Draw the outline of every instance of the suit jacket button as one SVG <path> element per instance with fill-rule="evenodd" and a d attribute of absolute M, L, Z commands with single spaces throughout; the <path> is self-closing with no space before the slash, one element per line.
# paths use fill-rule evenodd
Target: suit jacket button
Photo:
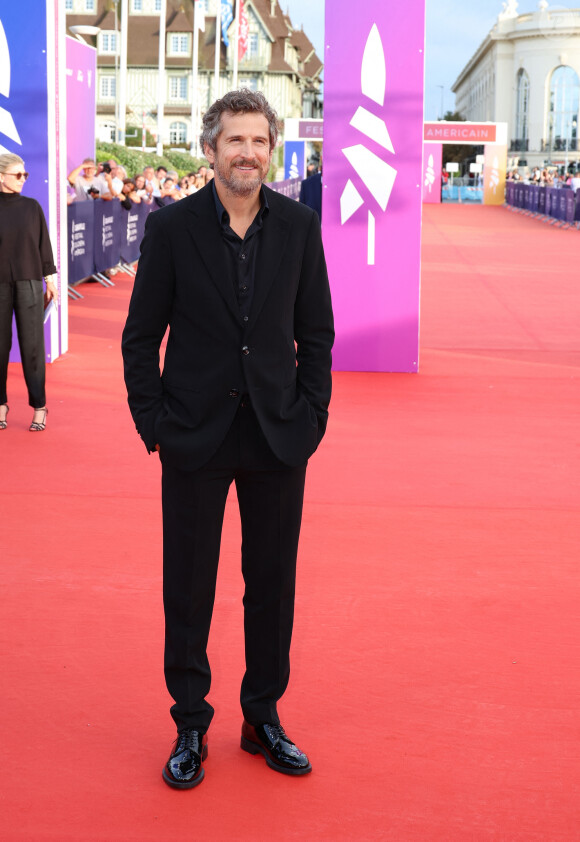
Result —
<path fill-rule="evenodd" d="M 231 398 L 237 398 L 239 395 L 239 390 L 235 389 L 231 389 L 233 390 L 230 390 L 229 395 Z"/>
<path fill-rule="evenodd" d="M 245 355 L 249 355 L 250 351 L 248 347 L 249 346 L 243 346 L 242 349 L 242 353 Z"/>

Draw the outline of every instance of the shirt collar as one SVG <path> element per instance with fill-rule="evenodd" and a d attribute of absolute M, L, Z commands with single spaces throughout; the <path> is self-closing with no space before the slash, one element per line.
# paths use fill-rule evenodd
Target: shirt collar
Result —
<path fill-rule="evenodd" d="M 220 225 L 229 224 L 229 215 L 222 203 L 217 192 L 215 185 L 215 178 L 212 181 L 212 186 L 216 210 L 218 221 Z M 269 206 L 266 194 L 262 185 L 260 188 L 260 209 L 256 215 L 261 222 L 264 216 L 269 210 Z"/>

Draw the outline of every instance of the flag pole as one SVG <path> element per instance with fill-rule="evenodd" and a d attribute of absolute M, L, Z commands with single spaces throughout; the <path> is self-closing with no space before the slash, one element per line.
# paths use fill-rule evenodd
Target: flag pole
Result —
<path fill-rule="evenodd" d="M 216 25 L 215 48 L 214 79 L 213 98 L 215 102 L 219 97 L 219 83 L 220 65 L 221 43 L 221 0 L 216 0 Z"/>
<path fill-rule="evenodd" d="M 159 156 L 163 156 L 163 134 L 165 87 L 165 69 L 166 25 L 166 0 L 161 0 L 159 35 L 158 86 L 158 106 L 157 129 L 157 140 L 156 151 Z"/>
<path fill-rule="evenodd" d="M 124 1 L 121 7 L 121 33 L 120 56 L 119 81 L 119 115 L 117 129 L 117 142 L 124 145 L 126 142 L 126 111 L 127 89 L 128 36 L 128 2 Z"/>
<path fill-rule="evenodd" d="M 233 71 L 232 90 L 238 90 L 238 70 L 239 56 L 238 52 L 239 48 L 239 37 L 240 15 L 240 0 L 236 0 L 235 21 L 234 51 L 233 62 Z"/>
<path fill-rule="evenodd" d="M 191 154 L 196 156 L 198 153 L 198 106 L 199 94 L 198 90 L 199 84 L 199 1 L 195 0 L 194 5 L 193 40 L 192 86 L 192 102 L 191 123 L 192 127 L 191 142 Z"/>

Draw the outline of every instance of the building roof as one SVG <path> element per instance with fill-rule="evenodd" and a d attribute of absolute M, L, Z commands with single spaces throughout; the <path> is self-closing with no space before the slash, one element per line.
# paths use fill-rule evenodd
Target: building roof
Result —
<path fill-rule="evenodd" d="M 312 44 L 302 29 L 294 29 L 290 17 L 283 13 L 278 0 L 245 0 L 246 10 L 251 9 L 257 17 L 272 45 L 272 55 L 267 70 L 274 73 L 287 73 L 313 79 L 322 71 L 323 64 L 316 54 Z M 159 56 L 159 17 L 154 15 L 131 15 L 128 36 L 128 62 L 129 66 L 157 67 Z M 98 0 L 98 11 L 92 18 L 86 14 L 67 14 L 67 27 L 89 23 L 98 26 L 102 30 L 113 31 L 121 25 L 106 0 Z M 190 4 L 184 5 L 182 0 L 168 0 L 168 8 L 166 30 L 168 34 L 180 32 L 193 33 L 193 10 Z M 213 70 L 215 61 L 215 47 L 216 17 L 205 16 L 205 32 L 199 32 L 199 56 L 201 69 Z M 174 56 L 166 55 L 166 67 L 191 67 L 191 56 Z M 297 71 L 286 59 L 286 44 L 297 50 Z M 98 55 L 99 66 L 115 65 L 115 55 Z M 227 54 L 226 48 L 222 40 L 220 65 L 226 68 Z M 96 40 L 87 38 L 89 42 L 95 44 Z"/>

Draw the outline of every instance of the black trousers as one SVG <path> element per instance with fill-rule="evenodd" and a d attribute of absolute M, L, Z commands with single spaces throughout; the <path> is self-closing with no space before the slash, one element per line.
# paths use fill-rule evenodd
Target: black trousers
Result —
<path fill-rule="evenodd" d="M 0 283 L 0 404 L 7 404 L 7 375 L 9 358 L 12 341 L 12 318 L 15 314 L 16 324 L 24 376 L 28 392 L 29 405 L 35 408 L 42 408 L 46 405 L 45 384 L 44 306 L 43 284 L 41 280 L 26 280 Z"/>
<path fill-rule="evenodd" d="M 211 681 L 211 672 L 206 649 L 213 609 L 225 503 L 230 485 L 235 481 L 242 528 L 242 570 L 245 584 L 244 619 L 246 669 L 242 682 L 240 697 L 243 715 L 252 724 L 279 723 L 276 705 L 287 687 L 290 670 L 289 654 L 293 627 L 296 560 L 301 522 L 306 465 L 292 468 L 279 461 L 270 449 L 250 405 L 244 398 L 225 440 L 210 461 L 198 471 L 187 471 L 162 461 L 163 538 L 164 544 L 165 675 L 167 687 L 175 702 L 170 711 L 178 729 L 192 728 L 207 732 L 214 710 L 207 700 Z"/>

